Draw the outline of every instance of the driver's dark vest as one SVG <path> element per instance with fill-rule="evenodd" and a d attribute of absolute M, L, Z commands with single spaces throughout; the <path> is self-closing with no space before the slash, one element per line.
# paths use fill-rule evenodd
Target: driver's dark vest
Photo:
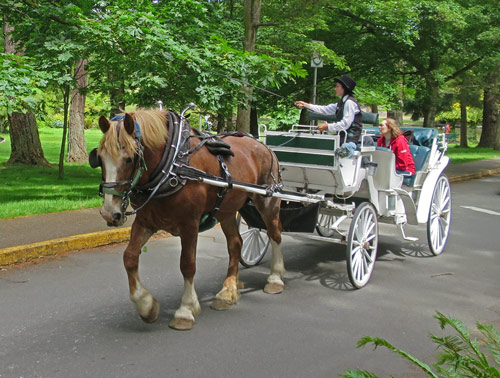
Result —
<path fill-rule="evenodd" d="M 362 116 L 361 109 L 356 99 L 352 96 L 348 96 L 347 100 L 353 101 L 356 105 L 358 112 L 359 113 L 355 113 L 353 122 L 347 130 L 346 129 L 347 135 L 346 142 L 352 142 L 358 144 L 361 136 L 362 128 Z M 345 102 L 341 100 L 337 105 L 336 115 L 338 120 L 343 119 Z M 342 138 L 343 133 L 340 133 Z M 345 141 L 341 141 L 341 145 L 342 143 Z"/>

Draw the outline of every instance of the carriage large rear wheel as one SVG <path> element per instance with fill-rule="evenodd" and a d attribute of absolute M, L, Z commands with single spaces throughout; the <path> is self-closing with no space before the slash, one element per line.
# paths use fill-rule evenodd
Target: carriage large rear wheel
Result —
<path fill-rule="evenodd" d="M 269 247 L 270 241 L 266 231 L 256 228 L 249 227 L 238 212 L 237 221 L 239 231 L 242 238 L 242 245 L 240 263 L 245 267 L 249 268 L 259 264 L 265 255 Z"/>
<path fill-rule="evenodd" d="M 364 202 L 356 208 L 351 223 L 348 236 L 346 252 L 347 254 L 347 269 L 350 282 L 356 288 L 362 288 L 367 284 L 371 277 L 374 267 L 377 255 L 378 239 L 378 223 L 376 211 L 373 206 L 368 202 Z"/>
<path fill-rule="evenodd" d="M 444 251 L 449 235 L 451 223 L 451 193 L 449 181 L 445 175 L 440 175 L 433 192 L 427 225 L 427 236 L 429 248 L 434 255 L 439 255 Z"/>

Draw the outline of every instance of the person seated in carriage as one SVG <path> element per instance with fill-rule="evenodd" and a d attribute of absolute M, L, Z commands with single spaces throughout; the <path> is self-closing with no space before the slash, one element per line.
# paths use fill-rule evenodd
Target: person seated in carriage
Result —
<path fill-rule="evenodd" d="M 360 139 L 362 131 L 362 116 L 361 109 L 353 94 L 356 83 L 352 78 L 345 74 L 338 78 L 334 79 L 336 83 L 335 92 L 340 99 L 339 103 L 333 103 L 325 106 L 312 104 L 302 101 L 296 101 L 295 105 L 300 108 L 306 108 L 315 113 L 326 115 L 337 115 L 340 121 L 332 123 L 325 123 L 318 126 L 318 131 L 326 131 L 335 132 L 345 131 L 347 135 L 344 142 L 343 137 L 343 133 L 341 133 L 341 145 L 348 150 L 350 156 L 352 156 Z"/>
<path fill-rule="evenodd" d="M 395 120 L 391 118 L 387 118 L 379 124 L 379 131 L 381 135 L 377 142 L 377 147 L 381 147 L 390 148 L 395 155 L 396 165 L 396 173 L 405 175 L 405 176 L 410 177 L 415 174 L 415 167 L 414 160 L 412 155 L 406 138 L 403 134 L 403 132 L 398 126 Z"/>

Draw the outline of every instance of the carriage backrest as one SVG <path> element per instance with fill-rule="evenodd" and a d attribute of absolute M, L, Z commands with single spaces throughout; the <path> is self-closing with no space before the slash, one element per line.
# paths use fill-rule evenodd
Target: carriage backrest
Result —
<path fill-rule="evenodd" d="M 397 174 L 395 167 L 395 156 L 393 152 L 389 149 L 381 147 L 377 147 L 375 151 L 369 153 L 372 157 L 372 161 L 377 164 L 376 172 L 374 178 L 374 183 L 375 187 L 379 190 L 384 190 L 401 187 L 403 176 Z"/>
<path fill-rule="evenodd" d="M 331 122 L 337 122 L 341 120 L 335 115 L 324 115 L 312 112 L 308 110 L 307 115 L 308 120 L 317 120 Z M 378 125 L 379 121 L 378 122 L 379 115 L 378 113 L 362 112 L 362 124 Z"/>
<path fill-rule="evenodd" d="M 416 144 L 412 144 L 411 146 L 410 144 L 410 150 L 415 164 L 415 168 L 416 172 L 423 170 L 425 167 L 429 157 L 431 149 L 429 147 L 414 145 Z"/>
<path fill-rule="evenodd" d="M 433 140 L 438 137 L 438 133 L 436 129 L 432 128 L 412 127 L 403 127 L 402 129 L 403 131 L 407 130 L 411 130 L 413 133 L 413 144 L 419 146 L 432 147 Z"/>
<path fill-rule="evenodd" d="M 320 165 L 330 167 L 334 167 L 335 157 L 334 152 L 338 144 L 338 139 L 336 136 L 317 134 L 310 134 L 306 133 L 302 134 L 297 133 L 267 132 L 266 137 L 265 144 L 269 146 L 276 154 L 280 162 L 285 163 L 290 163 L 314 165 Z"/>

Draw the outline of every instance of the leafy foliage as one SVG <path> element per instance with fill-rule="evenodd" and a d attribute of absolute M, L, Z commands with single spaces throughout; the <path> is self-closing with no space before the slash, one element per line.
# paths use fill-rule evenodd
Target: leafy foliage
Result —
<path fill-rule="evenodd" d="M 23 112 L 28 109 L 34 109 L 36 105 L 35 95 L 41 92 L 40 88 L 46 87 L 48 75 L 43 71 L 34 70 L 33 60 L 26 57 L 2 53 L 0 56 L 0 109 L 4 109 L 7 114 L 14 112 Z"/>
<path fill-rule="evenodd" d="M 358 343 L 358 348 L 370 343 L 377 347 L 382 346 L 404 358 L 424 371 L 427 376 L 436 378 L 441 377 L 466 377 L 485 378 L 500 377 L 500 332 L 491 325 L 485 325 L 477 322 L 476 326 L 481 335 L 480 340 L 476 339 L 462 321 L 449 317 L 437 312 L 435 316 L 443 330 L 449 326 L 456 334 L 448 336 L 436 336 L 431 334 L 430 337 L 441 351 L 437 363 L 433 365 L 435 372 L 426 364 L 404 351 L 397 348 L 384 339 L 365 336 Z M 377 377 L 372 373 L 365 371 L 350 370 L 341 376 L 350 378 L 359 377 Z"/>

